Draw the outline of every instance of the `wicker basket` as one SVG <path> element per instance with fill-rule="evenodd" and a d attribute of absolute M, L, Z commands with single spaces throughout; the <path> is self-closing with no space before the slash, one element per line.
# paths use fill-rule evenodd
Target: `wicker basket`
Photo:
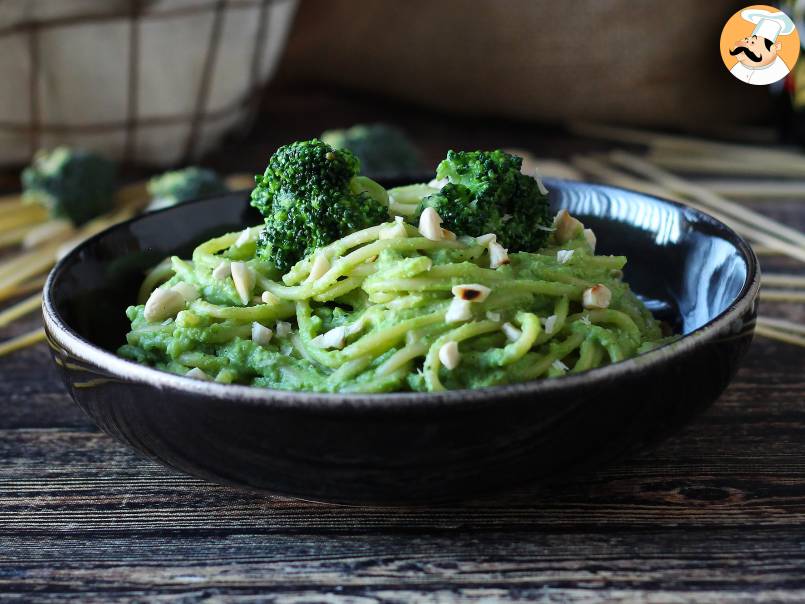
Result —
<path fill-rule="evenodd" d="M 161 165 L 189 162 L 216 145 L 225 134 L 248 125 L 256 110 L 260 92 L 276 69 L 298 0 L 0 0 L 0 71 L 4 93 L 0 98 L 0 165 L 26 163 L 35 149 L 63 144 L 93 149 L 119 160 Z"/>

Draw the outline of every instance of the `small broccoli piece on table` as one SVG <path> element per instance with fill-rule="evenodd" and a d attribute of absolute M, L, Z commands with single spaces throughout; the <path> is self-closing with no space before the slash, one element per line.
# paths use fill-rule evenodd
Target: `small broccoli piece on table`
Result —
<path fill-rule="evenodd" d="M 547 196 L 540 192 L 539 185 L 535 179 L 521 173 L 522 158 L 498 151 L 448 152 L 447 158 L 438 165 L 436 177 L 449 180 L 439 192 L 425 197 L 419 205 L 418 213 L 431 206 L 442 218 L 444 227 L 460 235 L 477 236 L 488 233 L 495 233 L 500 243 L 511 251 L 535 251 L 544 244 L 549 234 L 550 216 Z"/>
<path fill-rule="evenodd" d="M 408 174 L 420 170 L 422 162 L 419 150 L 399 128 L 385 124 L 372 124 L 368 125 L 357 125 L 347 129 L 331 130 L 323 133 L 321 140 L 337 149 L 348 149 L 359 159 L 363 172 L 370 175 L 391 175 Z"/>
<path fill-rule="evenodd" d="M 360 162 L 349 150 L 338 150 L 318 139 L 297 142 L 281 147 L 273 154 L 263 175 L 256 177 L 256 186 L 251 195 L 252 205 L 260 211 L 266 220 L 258 245 L 259 255 L 270 260 L 281 270 L 285 270 L 313 251 L 355 231 L 388 221 L 388 197 L 384 188 L 367 177 L 359 176 Z"/>
<path fill-rule="evenodd" d="M 54 218 L 67 218 L 75 225 L 80 225 L 110 210 L 114 204 L 116 168 L 112 162 L 96 154 L 82 150 L 59 147 L 49 151 L 43 150 L 36 153 L 31 165 L 24 170 L 21 177 L 24 189 L 24 199 L 29 202 L 37 203 L 45 207 Z"/>
<path fill-rule="evenodd" d="M 228 192 L 228 188 L 215 171 L 196 167 L 189 167 L 184 169 L 166 172 L 151 179 L 148 184 L 148 191 L 152 199 L 148 209 L 153 210 L 171 206 L 187 201 Z"/>

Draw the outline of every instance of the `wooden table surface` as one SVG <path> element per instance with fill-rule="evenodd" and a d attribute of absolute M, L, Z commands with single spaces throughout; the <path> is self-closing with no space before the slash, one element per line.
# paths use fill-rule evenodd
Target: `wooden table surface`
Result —
<path fill-rule="evenodd" d="M 533 487 L 442 507 L 389 509 L 343 507 L 252 495 L 189 478 L 145 460 L 98 431 L 71 400 L 59 382 L 44 344 L 0 360 L 0 600 L 110 602 L 137 600 L 321 602 L 498 601 L 596 602 L 601 601 L 684 602 L 805 601 L 805 349 L 757 338 L 734 383 L 708 412 L 656 449 L 590 475 L 573 477 L 548 488 Z M 459 129 L 456 123 L 416 114 L 407 123 L 436 155 L 453 129 L 465 141 L 479 140 L 478 146 L 517 144 L 547 154 L 563 153 L 562 143 L 540 148 L 540 142 L 557 138 L 503 124 Z M 320 124 L 299 118 L 282 132 L 264 133 L 244 147 L 253 159 L 281 140 L 315 133 Z M 805 204 L 793 202 L 762 202 L 763 211 L 805 229 Z M 762 304 L 762 311 L 805 321 L 804 306 Z M 805 272 L 802 267 L 777 258 L 763 258 L 763 268 Z M 4 338 L 34 326 L 33 320 L 0 331 Z M 268 107 L 268 122 L 285 110 L 281 103 Z M 336 112 L 343 119 L 365 119 L 365 113 Z M 234 160 L 225 154 L 212 161 L 223 165 Z"/>

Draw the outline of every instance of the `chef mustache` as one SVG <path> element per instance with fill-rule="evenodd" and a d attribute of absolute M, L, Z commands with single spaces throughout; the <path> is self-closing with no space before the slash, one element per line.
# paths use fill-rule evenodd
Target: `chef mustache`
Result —
<path fill-rule="evenodd" d="M 744 46 L 739 46 L 734 49 L 730 51 L 730 55 L 734 56 L 744 53 L 750 60 L 754 62 L 758 62 L 762 61 L 762 57 L 756 54 Z"/>

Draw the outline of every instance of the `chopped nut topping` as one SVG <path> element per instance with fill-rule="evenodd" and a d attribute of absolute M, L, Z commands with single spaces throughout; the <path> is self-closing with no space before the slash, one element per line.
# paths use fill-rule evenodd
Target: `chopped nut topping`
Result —
<path fill-rule="evenodd" d="M 261 346 L 265 346 L 269 344 L 273 335 L 273 331 L 269 329 L 257 322 L 252 322 L 251 338 L 253 342 Z"/>
<path fill-rule="evenodd" d="M 569 369 L 567 365 L 562 362 L 562 361 L 557 359 L 552 363 L 552 367 L 556 370 L 560 371 L 565 372 Z"/>
<path fill-rule="evenodd" d="M 486 248 L 490 243 L 495 242 L 497 238 L 494 233 L 488 233 L 475 238 L 477 243 L 478 244 Z"/>
<path fill-rule="evenodd" d="M 277 337 L 283 338 L 288 336 L 291 332 L 292 327 L 289 322 L 281 321 L 277 321 L 275 326 L 275 330 Z"/>
<path fill-rule="evenodd" d="M 345 326 L 340 326 L 332 329 L 325 333 L 315 337 L 311 342 L 314 346 L 325 349 L 339 349 L 344 347 L 347 333 Z"/>
<path fill-rule="evenodd" d="M 597 239 L 592 229 L 583 229 L 583 235 L 588 244 L 590 248 L 592 253 L 595 253 Z"/>
<path fill-rule="evenodd" d="M 567 210 L 563 209 L 557 213 L 553 223 L 555 240 L 560 244 L 565 243 L 575 238 L 578 234 L 582 232 L 584 228 L 583 224 L 578 220 L 570 215 Z"/>
<path fill-rule="evenodd" d="M 200 298 L 200 294 L 197 288 L 191 284 L 186 282 L 180 282 L 175 284 L 171 289 L 179 293 L 186 302 L 191 302 Z"/>
<path fill-rule="evenodd" d="M 453 370 L 460 364 L 460 353 L 458 349 L 458 344 L 454 341 L 448 341 L 440 347 L 438 355 L 441 362 L 447 370 Z"/>
<path fill-rule="evenodd" d="M 205 381 L 210 381 L 213 379 L 204 372 L 204 371 L 197 367 L 191 369 L 185 373 L 185 377 Z"/>
<path fill-rule="evenodd" d="M 537 168 L 534 168 L 534 178 L 537 184 L 538 190 L 542 195 L 548 195 L 549 191 L 545 186 L 542 179 L 540 172 Z"/>
<path fill-rule="evenodd" d="M 235 243 L 235 247 L 240 247 L 248 243 L 252 240 L 250 229 L 246 228 L 241 233 Z"/>
<path fill-rule="evenodd" d="M 265 291 L 261 294 L 260 301 L 265 304 L 272 304 L 272 305 L 280 303 L 280 299 L 275 295 L 269 291 Z"/>
<path fill-rule="evenodd" d="M 610 290 L 604 285 L 599 283 L 583 292 L 582 301 L 582 306 L 587 309 L 604 309 L 609 307 L 612 295 Z"/>
<path fill-rule="evenodd" d="M 495 241 L 489 243 L 490 268 L 495 269 L 503 265 L 509 264 L 510 260 L 508 256 L 507 249 L 503 247 Z"/>
<path fill-rule="evenodd" d="M 478 284 L 461 284 L 453 287 L 451 291 L 456 298 L 472 302 L 484 302 L 491 292 L 491 289 L 485 286 Z"/>
<path fill-rule="evenodd" d="M 382 240 L 388 239 L 403 238 L 407 237 L 407 232 L 405 226 L 403 217 L 399 216 L 394 216 L 395 224 L 380 231 L 378 238 Z"/>
<path fill-rule="evenodd" d="M 214 268 L 211 275 L 214 279 L 219 280 L 223 280 L 231 275 L 231 269 L 229 261 L 223 261 Z"/>
<path fill-rule="evenodd" d="M 472 320 L 471 302 L 457 298 L 453 298 L 445 315 L 445 323 L 452 323 Z"/>
<path fill-rule="evenodd" d="M 365 327 L 366 323 L 366 319 L 365 315 L 358 320 L 349 325 L 346 326 L 346 330 L 345 334 L 347 337 L 358 333 L 362 331 Z"/>
<path fill-rule="evenodd" d="M 558 263 L 564 264 L 570 261 L 574 254 L 574 250 L 558 250 L 556 255 Z"/>
<path fill-rule="evenodd" d="M 438 241 L 445 238 L 444 231 L 441 227 L 442 219 L 433 208 L 427 207 L 420 216 L 419 225 L 419 232 L 426 238 L 433 241 Z"/>
<path fill-rule="evenodd" d="M 186 300 L 181 293 L 172 288 L 157 288 L 150 295 L 145 305 L 144 314 L 144 318 L 149 322 L 157 322 L 171 317 L 175 317 L 177 313 L 185 308 L 186 304 Z"/>
<path fill-rule="evenodd" d="M 256 277 L 252 269 L 246 264 L 242 262 L 232 262 L 230 268 L 235 288 L 241 300 L 244 305 L 248 304 L 251 299 L 252 291 L 256 281 Z"/>

